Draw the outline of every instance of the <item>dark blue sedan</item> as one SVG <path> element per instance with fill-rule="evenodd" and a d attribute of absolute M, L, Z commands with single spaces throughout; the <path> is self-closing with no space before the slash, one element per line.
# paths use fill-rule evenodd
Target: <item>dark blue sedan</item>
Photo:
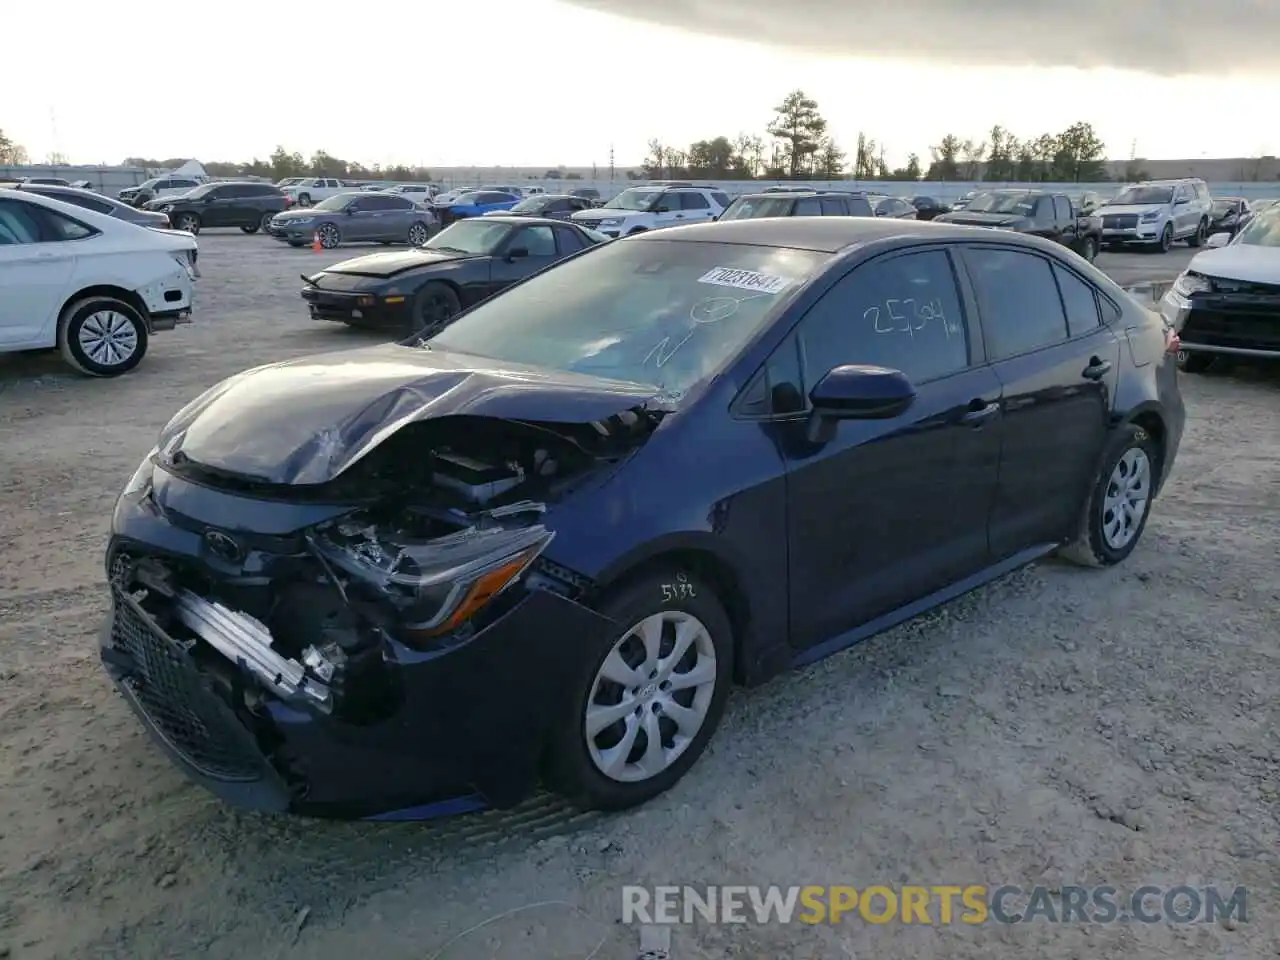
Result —
<path fill-rule="evenodd" d="M 117 502 L 106 563 L 115 601 L 101 638 L 105 667 L 159 745 L 192 777 L 235 805 L 329 816 L 409 819 L 519 802 L 543 778 L 585 806 L 618 809 L 665 791 L 694 764 L 716 729 L 730 689 L 821 658 L 1056 550 L 1091 567 L 1120 563 L 1134 550 L 1177 453 L 1184 423 L 1171 330 L 1087 262 L 1048 240 L 978 228 L 856 218 L 786 218 L 679 227 L 591 248 L 472 307 L 434 337 L 263 366 L 219 383 L 171 419 Z"/>

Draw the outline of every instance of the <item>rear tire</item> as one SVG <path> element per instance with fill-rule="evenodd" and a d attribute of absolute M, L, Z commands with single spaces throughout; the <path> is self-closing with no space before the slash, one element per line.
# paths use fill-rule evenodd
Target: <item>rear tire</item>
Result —
<path fill-rule="evenodd" d="M 1058 552 L 1063 558 L 1084 566 L 1103 567 L 1120 563 L 1134 550 L 1143 533 L 1162 466 L 1159 446 L 1146 430 L 1134 424 L 1123 424 L 1114 430 L 1101 459 L 1100 467 L 1089 492 L 1074 541 Z"/>
<path fill-rule="evenodd" d="M 1208 231 L 1208 224 L 1207 220 L 1203 219 L 1199 222 L 1195 233 L 1186 240 L 1189 247 L 1196 248 L 1203 246 L 1207 237 Z"/>
<path fill-rule="evenodd" d="M 241 226 L 240 228 L 243 233 L 251 235 L 252 234 L 256 234 L 260 229 L 260 225 L 254 225 L 252 226 Z"/>
<path fill-rule="evenodd" d="M 730 620 L 710 585 L 691 572 L 672 566 L 634 579 L 608 594 L 596 609 L 622 626 L 605 640 L 591 660 L 577 666 L 567 702 L 553 723 L 548 760 L 551 785 L 578 804 L 587 809 L 620 810 L 640 804 L 670 789 L 700 757 L 720 721 L 732 681 L 734 645 Z M 655 629 L 652 649 L 639 638 L 643 626 Z M 588 735 L 588 716 L 604 716 L 597 731 Z M 608 762 L 629 738 L 630 748 L 612 767 Z M 656 732 L 661 751 L 648 752 L 649 736 Z M 676 642 L 688 643 L 682 655 L 674 655 Z M 634 684 L 613 681 L 625 673 Z"/>
<path fill-rule="evenodd" d="M 110 296 L 93 296 L 73 302 L 64 309 L 58 324 L 58 346 L 66 362 L 81 373 L 97 377 L 115 377 L 133 370 L 145 356 L 149 341 L 146 323 L 137 310 L 126 302 Z"/>
<path fill-rule="evenodd" d="M 1096 240 L 1091 237 L 1084 237 L 1081 243 L 1080 255 L 1088 262 L 1093 262 L 1096 258 L 1098 252 Z"/>

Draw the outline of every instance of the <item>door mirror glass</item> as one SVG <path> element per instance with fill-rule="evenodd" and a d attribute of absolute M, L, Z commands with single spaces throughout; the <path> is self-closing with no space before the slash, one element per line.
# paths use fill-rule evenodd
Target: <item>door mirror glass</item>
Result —
<path fill-rule="evenodd" d="M 833 368 L 814 385 L 810 393 L 810 400 L 815 414 L 832 419 L 885 419 L 894 417 L 906 411 L 915 399 L 916 391 L 908 377 L 901 371 L 878 366 L 860 365 L 842 365 Z"/>

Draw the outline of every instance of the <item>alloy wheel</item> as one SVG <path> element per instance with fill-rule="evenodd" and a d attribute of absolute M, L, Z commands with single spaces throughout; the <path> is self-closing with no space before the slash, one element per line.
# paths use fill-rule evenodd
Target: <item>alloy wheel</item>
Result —
<path fill-rule="evenodd" d="M 421 224 L 415 223 L 410 228 L 408 234 L 408 242 L 413 246 L 421 246 L 426 243 L 428 236 L 427 229 Z"/>
<path fill-rule="evenodd" d="M 331 224 L 323 224 L 318 230 L 322 247 L 326 249 L 331 249 L 337 247 L 340 242 L 340 235 L 337 227 Z"/>
<path fill-rule="evenodd" d="M 691 744 L 705 722 L 715 694 L 717 678 L 715 647 L 707 627 L 696 616 L 680 610 L 665 610 L 646 617 L 626 631 L 608 653 L 597 672 L 587 702 L 583 726 L 590 757 L 597 770 L 611 780 L 632 783 L 649 780 L 671 767 Z"/>
<path fill-rule="evenodd" d="M 1108 481 L 1102 508 L 1102 531 L 1105 542 L 1112 550 L 1121 550 L 1128 546 L 1137 534 L 1146 512 L 1151 489 L 1151 463 L 1145 451 L 1136 446 L 1126 451 L 1117 462 Z"/>
<path fill-rule="evenodd" d="M 80 346 L 86 356 L 95 363 L 105 367 L 115 367 L 127 362 L 138 349 L 138 332 L 132 319 L 117 311 L 104 309 L 93 313 L 81 324 L 77 338 Z"/>

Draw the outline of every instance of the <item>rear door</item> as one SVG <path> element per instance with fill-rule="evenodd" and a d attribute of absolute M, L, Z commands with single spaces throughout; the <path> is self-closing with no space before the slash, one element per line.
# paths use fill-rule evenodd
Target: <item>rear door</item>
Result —
<path fill-rule="evenodd" d="M 587 245 L 580 235 L 574 228 L 566 226 L 556 226 L 554 230 L 557 247 L 557 259 L 561 259 L 581 250 Z"/>
<path fill-rule="evenodd" d="M 822 216 L 824 212 L 822 208 L 820 200 L 816 198 L 807 197 L 798 199 L 794 202 L 791 216 Z"/>
<path fill-rule="evenodd" d="M 1056 232 L 1053 238 L 1064 245 L 1070 245 L 1074 243 L 1078 233 L 1076 220 L 1071 202 L 1067 196 L 1058 194 L 1051 197 L 1054 208 L 1056 227 Z"/>
<path fill-rule="evenodd" d="M 687 191 L 680 194 L 681 210 L 685 222 L 699 222 L 708 221 L 714 218 L 717 212 L 706 195 L 699 191 Z"/>
<path fill-rule="evenodd" d="M 412 202 L 401 195 L 387 195 L 369 197 L 373 223 L 374 239 L 404 242 L 407 238 L 409 227 L 416 217 Z"/>
<path fill-rule="evenodd" d="M 1091 283 L 1054 257 L 994 244 L 966 244 L 962 257 L 979 309 L 987 354 L 1002 386 L 1003 439 L 999 479 L 991 521 L 992 559 L 998 560 L 1028 548 L 1062 540 L 1074 531 L 1106 439 L 1121 357 L 1119 339 L 1100 323 L 1098 293 Z"/>
<path fill-rule="evenodd" d="M 96 232 L 84 225 L 34 204 L 12 199 L 0 199 L 0 346 L 12 349 L 54 345 L 51 328 L 69 288 L 75 269 L 76 241 L 89 238 Z"/>
<path fill-rule="evenodd" d="M 788 549 L 793 643 L 807 648 L 935 591 L 988 565 L 987 524 L 995 494 L 1000 449 L 999 380 L 982 359 L 980 339 L 969 337 L 970 324 L 947 247 L 937 245 L 889 255 L 855 267 L 818 301 L 775 355 L 766 396 L 782 416 L 792 407 L 792 419 L 778 426 L 777 437 L 788 469 Z M 918 398 L 908 411 L 890 420 L 840 421 L 834 439 L 818 447 L 805 437 L 809 391 L 831 368 L 846 364 L 876 364 L 900 370 L 913 380 Z"/>

